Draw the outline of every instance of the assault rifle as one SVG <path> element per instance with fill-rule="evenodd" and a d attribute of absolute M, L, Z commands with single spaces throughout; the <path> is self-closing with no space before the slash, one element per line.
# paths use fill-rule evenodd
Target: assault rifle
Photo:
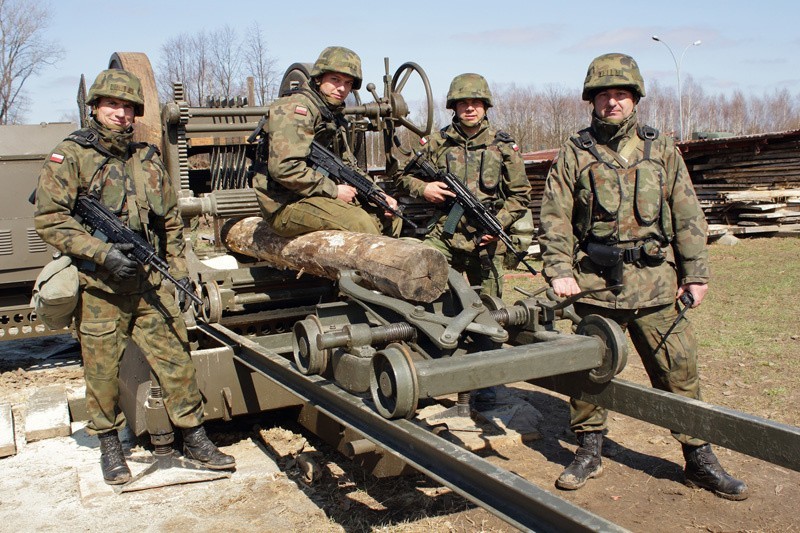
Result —
<path fill-rule="evenodd" d="M 539 273 L 524 259 L 528 252 L 516 250 L 512 239 L 505 231 L 502 224 L 469 190 L 456 176 L 449 172 L 437 169 L 431 162 L 426 159 L 421 151 L 417 151 L 415 155 L 407 164 L 404 173 L 412 173 L 417 170 L 421 171 L 429 180 L 443 182 L 455 196 L 452 201 L 452 206 L 445 222 L 444 233 L 452 235 L 455 231 L 457 223 L 464 215 L 487 234 L 496 236 L 507 246 L 508 252 L 513 254 L 534 276 Z"/>
<path fill-rule="evenodd" d="M 95 236 L 106 242 L 129 244 L 133 244 L 133 249 L 127 254 L 129 258 L 134 260 L 143 266 L 149 265 L 174 284 L 177 289 L 181 291 L 198 305 L 202 305 L 202 301 L 190 289 L 179 282 L 170 274 L 168 264 L 159 256 L 154 248 L 141 236 L 123 224 L 115 214 L 95 197 L 87 194 L 80 194 L 77 199 L 74 214 L 77 220 L 88 226 Z"/>
<path fill-rule="evenodd" d="M 385 199 L 383 191 L 366 176 L 360 172 L 349 167 L 338 157 L 322 145 L 316 141 L 312 141 L 310 153 L 308 159 L 314 169 L 324 173 L 339 183 L 350 185 L 356 189 L 358 197 L 363 201 L 374 204 L 383 209 L 392 213 L 405 221 L 414 229 L 418 227 L 415 223 L 404 216 L 399 209 L 393 209 Z"/>

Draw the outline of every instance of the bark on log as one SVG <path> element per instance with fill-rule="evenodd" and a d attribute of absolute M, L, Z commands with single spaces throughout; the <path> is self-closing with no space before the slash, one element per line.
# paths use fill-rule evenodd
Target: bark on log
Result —
<path fill-rule="evenodd" d="M 224 225 L 221 232 L 222 239 L 227 248 L 235 252 L 266 261 L 276 268 L 285 268 L 334 280 L 338 280 L 338 273 L 343 270 L 358 270 L 362 277 L 364 285 L 391 296 L 413 301 L 430 303 L 440 296 L 447 287 L 448 265 L 445 256 L 436 250 L 416 242 L 366 234 L 338 231 L 317 231 L 289 239 L 279 236 L 259 217 L 250 217 L 235 221 L 231 221 Z"/>

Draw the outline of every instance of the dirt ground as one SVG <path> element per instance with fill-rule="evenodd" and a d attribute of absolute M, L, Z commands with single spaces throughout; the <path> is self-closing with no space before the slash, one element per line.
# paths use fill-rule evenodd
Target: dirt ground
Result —
<path fill-rule="evenodd" d="M 289 414 L 270 413 L 209 427 L 212 438 L 239 460 L 239 469 L 228 479 L 117 494 L 101 482 L 98 443 L 78 427 L 72 436 L 27 443 L 21 438 L 26 398 L 37 388 L 59 382 L 78 389 L 82 384 L 81 368 L 74 363 L 78 347 L 67 336 L 33 341 L 0 343 L 0 403 L 12 403 L 18 428 L 18 455 L 0 460 L 0 531 L 263 531 L 372 531 L 391 532 L 514 531 L 510 526 L 421 475 L 378 481 L 296 425 Z M 749 483 L 750 498 L 742 503 L 723 500 L 706 491 L 689 489 L 682 484 L 683 460 L 679 446 L 666 430 L 612 412 L 604 453 L 605 474 L 578 491 L 564 492 L 554 488 L 554 480 L 571 460 L 575 444 L 568 430 L 568 403 L 560 396 L 523 383 L 507 386 L 507 392 L 530 403 L 543 414 L 539 439 L 480 452 L 488 460 L 516 473 L 539 486 L 632 531 L 787 532 L 800 531 L 800 473 L 718 447 L 714 447 L 725 469 Z M 762 383 L 732 376 L 730 367 L 706 358 L 701 367 L 705 398 L 713 403 L 798 425 L 796 371 L 784 384 L 784 393 L 772 381 Z M 798 330 L 778 339 L 783 354 L 800 354 Z M 621 377 L 641 383 L 645 380 L 642 364 L 633 356 Z M 773 366 L 742 358 L 744 370 L 771 372 Z M 134 457 L 146 456 L 147 450 L 131 438 L 124 442 Z M 774 404 L 776 397 L 785 399 L 783 404 Z"/>

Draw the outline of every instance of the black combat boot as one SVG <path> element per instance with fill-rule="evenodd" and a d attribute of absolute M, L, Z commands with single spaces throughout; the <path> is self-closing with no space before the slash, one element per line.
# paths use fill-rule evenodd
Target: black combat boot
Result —
<path fill-rule="evenodd" d="M 112 485 L 116 485 L 123 484 L 131 480 L 131 473 L 127 465 L 120 440 L 116 430 L 97 435 L 100 441 L 101 459 L 101 466 L 104 479 L 107 484 Z"/>
<path fill-rule="evenodd" d="M 583 487 L 589 478 L 601 477 L 603 470 L 601 455 L 603 435 L 601 431 L 592 431 L 590 432 L 580 432 L 576 434 L 579 447 L 576 451 L 574 460 L 562 473 L 556 481 L 556 486 L 561 489 L 570 490 L 575 490 Z"/>
<path fill-rule="evenodd" d="M 184 445 L 184 454 L 187 458 L 192 459 L 201 463 L 207 468 L 214 470 L 235 469 L 235 458 L 222 452 L 209 440 L 202 425 L 192 428 L 182 429 Z"/>
<path fill-rule="evenodd" d="M 685 472 L 686 484 L 691 487 L 710 490 L 720 497 L 731 500 L 746 500 L 749 494 L 747 486 L 744 482 L 729 475 L 720 464 L 712 450 L 710 444 L 699 446 L 692 446 L 683 444 L 683 453 L 686 461 Z"/>

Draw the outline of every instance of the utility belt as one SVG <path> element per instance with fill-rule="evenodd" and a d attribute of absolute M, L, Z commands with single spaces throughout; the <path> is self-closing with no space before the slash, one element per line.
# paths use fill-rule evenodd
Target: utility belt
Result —
<path fill-rule="evenodd" d="M 610 286 L 623 284 L 623 276 L 624 264 L 634 264 L 640 267 L 657 266 L 665 262 L 666 256 L 657 240 L 649 239 L 641 244 L 631 247 L 624 247 L 608 245 L 592 241 L 585 241 L 581 247 L 595 265 L 599 274 L 605 278 Z"/>

